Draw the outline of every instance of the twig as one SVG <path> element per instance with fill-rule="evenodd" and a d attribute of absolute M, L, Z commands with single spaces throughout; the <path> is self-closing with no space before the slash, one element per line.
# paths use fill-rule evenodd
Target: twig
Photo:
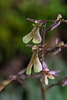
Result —
<path fill-rule="evenodd" d="M 40 74 L 36 75 L 22 75 L 17 77 L 23 80 L 30 77 L 34 78 L 38 78 L 37 79 L 41 77 L 42 75 L 43 74 Z"/>
<path fill-rule="evenodd" d="M 56 86 L 60 85 L 64 87 L 65 86 L 67 85 L 67 76 L 66 76 L 61 80 L 57 82 L 59 83 L 51 84 L 50 86 L 46 87 L 46 91 L 47 90 L 55 86 Z"/>
<path fill-rule="evenodd" d="M 67 44 L 63 44 L 65 45 L 61 45 L 60 48 L 57 44 L 55 47 L 51 48 L 49 48 L 45 49 L 46 54 L 49 53 L 53 52 L 59 49 L 59 48 L 63 49 L 63 48 L 67 47 Z"/>
<path fill-rule="evenodd" d="M 18 71 L 18 76 L 23 75 L 25 73 L 26 69 L 21 70 L 19 73 Z"/>
<path fill-rule="evenodd" d="M 44 45 L 45 37 L 45 30 L 46 24 L 43 25 L 43 26 L 41 35 L 42 39 L 41 45 Z M 42 69 L 44 66 L 43 67 L 44 55 L 44 49 L 43 47 L 41 53 L 41 57 L 42 61 L 41 59 L 42 63 Z"/>
<path fill-rule="evenodd" d="M 56 84 L 52 84 L 45 89 L 47 90 L 53 87 L 54 86 L 58 86 L 60 84 L 58 83 L 54 83 Z"/>
<path fill-rule="evenodd" d="M 41 89 L 42 100 L 45 100 L 45 91 L 43 81 L 42 76 L 39 80 L 40 85 Z"/>
<path fill-rule="evenodd" d="M 40 86 L 41 88 L 42 100 L 45 100 L 45 91 L 43 81 L 42 76 L 39 80 Z M 46 24 L 43 24 L 42 31 L 41 35 L 42 39 L 41 45 L 44 45 L 45 35 L 45 30 Z M 44 68 L 43 64 L 44 58 L 44 49 L 43 47 L 41 53 L 41 57 L 42 61 L 41 59 L 42 64 L 42 68 Z"/>

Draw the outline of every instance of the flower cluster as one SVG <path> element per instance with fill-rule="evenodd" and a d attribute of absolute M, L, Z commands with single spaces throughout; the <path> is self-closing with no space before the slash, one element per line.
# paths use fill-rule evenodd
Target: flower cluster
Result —
<path fill-rule="evenodd" d="M 60 76 L 56 74 L 58 73 L 62 70 L 52 71 L 50 71 L 46 63 L 45 62 L 44 60 L 42 64 L 44 69 L 42 71 L 44 75 L 44 80 L 46 85 L 48 85 L 49 81 L 48 83 L 48 78 L 51 79 L 55 79 L 54 75 L 55 76 Z"/>
<path fill-rule="evenodd" d="M 11 76 L 7 79 L 9 80 L 6 80 L 0 83 L 0 91 L 7 85 L 14 80 L 20 79 L 18 80 L 22 79 L 22 80 L 28 77 L 33 77 L 39 79 L 41 87 L 42 92 L 43 94 L 42 96 L 44 99 L 44 92 L 43 92 L 44 90 L 43 82 L 43 78 L 44 76 L 44 81 L 46 85 L 48 85 L 49 81 L 48 82 L 48 78 L 53 80 L 54 79 L 56 78 L 53 76 L 60 76 L 56 73 L 58 73 L 62 70 L 58 70 L 54 71 L 55 70 L 50 71 L 46 63 L 45 64 L 45 59 L 43 59 L 47 56 L 45 55 L 51 54 L 49 55 L 54 56 L 60 52 L 62 48 L 67 47 L 67 44 L 63 44 L 65 43 L 62 41 L 59 43 L 57 38 L 56 40 L 56 46 L 51 48 L 45 48 L 45 45 L 48 43 L 44 43 L 45 32 L 46 34 L 48 31 L 52 31 L 53 30 L 61 24 L 61 22 L 66 22 L 67 24 L 67 20 L 62 19 L 62 17 L 59 13 L 56 20 L 50 20 L 55 23 L 53 23 L 53 24 L 49 26 L 50 28 L 46 30 L 45 31 L 45 27 L 47 22 L 46 18 L 45 20 L 37 20 L 28 18 L 26 19 L 35 23 L 33 26 L 33 28 L 31 32 L 22 38 L 23 42 L 27 44 L 27 45 L 25 46 L 32 47 L 32 49 L 33 53 L 29 63 L 27 67 L 27 69 L 22 70 L 16 75 L 9 75 Z M 47 88 L 47 89 L 53 86 L 58 85 L 66 86 L 67 84 L 67 76 L 65 77 L 60 81 L 56 84 L 53 84 L 52 86 L 52 84 L 48 87 Z M 32 66 L 33 68 L 35 73 L 40 73 L 37 75 L 29 75 L 31 74 Z M 28 44 L 27 43 L 31 41 L 31 39 L 34 44 L 38 44 L 40 45 L 35 45 L 33 46 Z M 39 29 L 41 25 L 43 26 L 42 31 L 41 37 L 40 34 Z M 40 50 L 41 51 L 40 53 L 40 57 L 41 59 L 39 60 L 38 54 Z M 40 42 L 41 44 L 39 44 Z M 25 73 L 26 71 L 26 75 Z"/>
<path fill-rule="evenodd" d="M 50 71 L 47 65 L 43 59 L 42 60 L 42 65 L 41 63 L 38 56 L 38 52 L 41 50 L 45 50 L 43 49 L 45 45 L 46 44 L 41 44 L 43 45 L 39 45 L 35 46 L 37 45 L 32 46 L 30 45 L 26 45 L 32 47 L 32 49 L 33 53 L 30 61 L 28 65 L 26 70 L 26 74 L 29 75 L 31 74 L 31 70 L 33 66 L 33 68 L 35 73 L 37 73 L 41 71 L 42 72 L 44 76 L 45 84 L 48 85 L 48 78 L 53 79 L 55 79 L 54 75 L 55 76 L 57 76 L 57 73 L 61 71 L 60 70 L 56 71 Z M 41 25 L 46 25 L 44 24 L 48 21 L 44 20 L 36 20 L 28 18 L 27 20 L 34 22 L 35 22 L 34 26 L 31 32 L 22 38 L 23 42 L 27 44 L 29 42 L 30 42 L 31 39 L 34 44 L 38 44 L 42 42 L 43 41 L 45 41 L 41 39 L 43 38 L 40 36 L 39 29 Z M 57 18 L 51 26 L 50 24 L 51 29 L 50 27 L 46 32 L 50 30 L 50 31 L 54 29 L 58 26 L 60 25 L 62 16 L 59 14 L 58 14 Z M 63 43 L 59 43 L 61 44 L 58 44 L 58 47 L 63 46 Z"/>
<path fill-rule="evenodd" d="M 34 51 L 32 55 L 31 59 L 28 65 L 26 70 L 26 74 L 29 75 L 31 74 L 31 69 L 33 65 L 34 68 L 34 72 L 36 73 L 41 71 L 42 70 L 42 66 L 40 60 L 39 62 L 38 53 L 37 51 Z"/>
<path fill-rule="evenodd" d="M 34 72 L 37 73 L 41 71 L 42 69 L 42 65 L 39 59 L 38 54 L 39 49 L 36 45 L 32 46 L 33 45 L 29 45 L 33 47 L 32 48 L 33 53 L 30 61 L 27 67 L 26 72 L 27 75 L 30 75 L 31 73 L 32 65 L 34 68 Z"/>
<path fill-rule="evenodd" d="M 39 44 L 42 40 L 39 32 L 39 28 L 40 26 L 38 22 L 36 25 L 35 24 L 31 32 L 25 36 L 23 37 L 23 41 L 24 43 L 28 43 L 31 39 L 33 39 L 32 42 L 36 44 Z"/>

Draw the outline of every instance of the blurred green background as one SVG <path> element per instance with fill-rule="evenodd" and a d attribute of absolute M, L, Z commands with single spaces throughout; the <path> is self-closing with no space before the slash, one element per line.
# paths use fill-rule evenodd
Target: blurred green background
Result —
<path fill-rule="evenodd" d="M 24 46 L 26 45 L 22 42 L 22 37 L 30 32 L 32 28 L 32 22 L 27 21 L 26 18 L 41 19 L 56 19 L 56 18 L 59 13 L 64 17 L 62 18 L 67 19 L 67 0 L 0 0 L 0 82 L 5 79 L 7 79 L 10 74 L 16 74 L 22 69 L 26 67 L 30 59 L 31 55 L 31 49 Z M 25 80 L 26 85 L 22 85 L 18 82 L 11 82 L 13 83 L 9 85 L 1 92 L 0 93 L 0 100 L 41 100 L 41 93 L 38 81 L 35 79 L 30 79 L 32 78 Z M 66 75 L 67 65 L 67 49 L 65 48 L 64 50 L 63 48 L 59 56 L 55 57 L 48 57 L 48 59 L 46 61 L 50 69 L 60 69 L 62 70 L 61 75 Z M 65 23 L 63 23 L 56 29 L 46 35 L 46 42 L 48 42 L 48 47 L 56 45 L 55 44 L 55 40 L 57 36 L 61 40 L 65 42 L 63 43 L 67 43 L 67 24 Z M 58 87 L 54 87 L 47 91 L 46 94 L 46 100 L 67 100 L 67 87 L 63 87 L 59 86 Z M 50 83 L 54 83 L 58 81 L 61 78 L 56 78 L 56 80 L 52 81 L 50 79 Z M 48 22 L 47 27 L 53 23 Z"/>

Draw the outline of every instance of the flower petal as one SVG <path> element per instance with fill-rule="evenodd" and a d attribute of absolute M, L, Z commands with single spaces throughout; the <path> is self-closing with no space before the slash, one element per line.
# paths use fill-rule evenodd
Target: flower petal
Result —
<path fill-rule="evenodd" d="M 38 27 L 34 26 L 31 32 L 22 38 L 23 42 L 26 43 L 27 43 L 33 38 L 37 28 Z"/>
<path fill-rule="evenodd" d="M 47 76 L 50 78 L 51 79 L 55 79 L 51 74 Z"/>
<path fill-rule="evenodd" d="M 29 63 L 26 70 L 26 74 L 29 75 L 31 74 L 32 63 Z"/>
<path fill-rule="evenodd" d="M 41 71 L 42 69 L 42 67 L 41 62 L 40 62 L 38 57 L 37 57 L 35 58 L 34 59 L 34 63 L 33 61 L 34 67 L 34 72 L 36 73 Z"/>
<path fill-rule="evenodd" d="M 48 85 L 48 82 L 47 75 L 44 76 L 45 84 Z"/>
<path fill-rule="evenodd" d="M 36 52 L 33 52 L 33 54 L 29 63 L 26 70 L 26 74 L 29 75 L 31 74 L 31 69 L 33 65 L 33 61 L 36 55 Z"/>
<path fill-rule="evenodd" d="M 38 27 L 34 35 L 34 37 L 32 41 L 34 43 L 38 44 L 42 41 L 39 31 L 39 27 Z"/>
<path fill-rule="evenodd" d="M 50 74 L 55 75 L 60 72 L 61 72 L 61 70 L 57 70 L 55 71 L 50 71 Z"/>
<path fill-rule="evenodd" d="M 48 67 L 45 61 L 43 61 L 42 64 L 43 69 L 45 69 L 45 71 L 49 71 Z"/>
<path fill-rule="evenodd" d="M 30 33 L 23 37 L 22 39 L 24 43 L 28 43 L 33 37 L 32 32 L 30 32 Z"/>

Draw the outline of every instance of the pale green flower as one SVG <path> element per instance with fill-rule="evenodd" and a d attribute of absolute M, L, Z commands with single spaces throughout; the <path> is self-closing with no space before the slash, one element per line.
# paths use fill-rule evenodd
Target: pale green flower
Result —
<path fill-rule="evenodd" d="M 22 38 L 24 43 L 28 43 L 31 39 L 33 39 L 32 42 L 36 44 L 40 43 L 42 39 L 41 38 L 39 31 L 39 26 L 37 25 L 35 26 L 34 26 L 31 32 Z"/>
<path fill-rule="evenodd" d="M 29 75 L 31 74 L 32 65 L 34 68 L 34 72 L 37 73 L 41 71 L 42 70 L 42 66 L 40 61 L 39 60 L 37 51 L 36 51 L 34 52 L 33 53 L 33 54 L 29 63 L 26 70 L 26 74 Z"/>

